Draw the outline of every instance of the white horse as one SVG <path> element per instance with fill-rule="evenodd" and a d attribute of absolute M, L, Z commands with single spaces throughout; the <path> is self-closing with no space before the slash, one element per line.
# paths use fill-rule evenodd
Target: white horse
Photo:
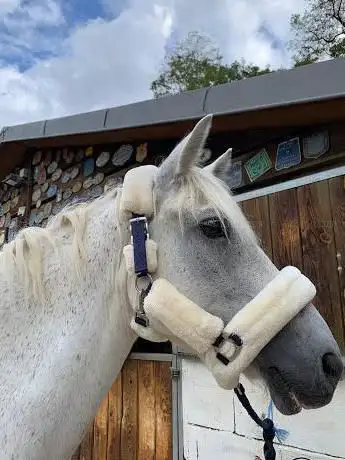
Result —
<path fill-rule="evenodd" d="M 46 229 L 30 228 L 22 230 L 15 240 L 5 246 L 0 256 L 0 357 L 1 369 L 0 392 L 0 460 L 68 460 L 79 444 L 101 401 L 117 376 L 137 337 L 129 325 L 133 314 L 131 303 L 135 289 L 134 284 L 129 282 L 122 250 L 130 238 L 127 221 L 123 220 L 119 211 L 122 188 L 118 187 L 95 201 L 66 209 L 52 219 Z M 211 126 L 211 117 L 205 117 L 188 136 L 182 140 L 158 170 L 154 185 L 155 214 L 150 224 L 150 233 L 158 244 L 158 275 L 167 279 L 187 296 L 206 310 L 227 322 L 277 274 L 277 269 L 260 248 L 246 218 L 221 180 L 230 163 L 228 152 L 210 167 L 202 169 L 196 166 Z M 254 363 L 256 368 L 267 384 L 276 406 L 283 414 L 293 414 L 304 408 L 318 408 L 330 402 L 342 372 L 339 350 L 329 329 L 315 308 L 309 304 L 260 353 Z M 224 237 L 224 222 L 229 238 Z"/>

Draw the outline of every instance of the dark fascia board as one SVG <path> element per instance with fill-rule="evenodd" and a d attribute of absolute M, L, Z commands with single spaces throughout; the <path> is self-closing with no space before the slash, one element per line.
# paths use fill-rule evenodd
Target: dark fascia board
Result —
<path fill-rule="evenodd" d="M 176 95 L 136 103 L 123 106 L 44 121 L 4 128 L 0 142 L 6 142 L 53 137 L 102 131 L 116 130 L 198 119 L 206 114 L 211 113 L 215 115 L 227 115 L 263 109 L 341 97 L 345 97 L 345 58 L 339 58 L 283 71 L 278 71 L 264 75 L 217 86 L 183 93 Z"/>
<path fill-rule="evenodd" d="M 148 126 L 163 123 L 168 123 L 193 119 L 202 117 L 205 113 L 204 108 L 204 104 L 207 88 L 182 93 L 177 95 L 160 98 L 132 104 L 125 106 L 112 108 L 108 110 L 105 127 L 108 130 L 131 128 L 142 126 Z"/>
<path fill-rule="evenodd" d="M 35 122 L 14 126 L 4 127 L 1 132 L 1 142 L 21 141 L 24 140 L 40 138 L 44 137 L 45 126 L 46 122 L 44 121 Z"/>
<path fill-rule="evenodd" d="M 107 111 L 107 109 L 85 113 L 78 115 L 70 116 L 49 120 L 46 123 L 44 137 L 52 137 L 68 135 L 78 133 L 82 133 L 104 131 L 105 127 L 105 122 Z"/>
<path fill-rule="evenodd" d="M 282 70 L 260 76 L 213 87 L 208 93 L 205 105 L 205 112 L 220 115 L 251 111 L 295 104 L 313 102 L 345 96 L 345 57 L 326 61 L 299 67 L 289 70 Z"/>

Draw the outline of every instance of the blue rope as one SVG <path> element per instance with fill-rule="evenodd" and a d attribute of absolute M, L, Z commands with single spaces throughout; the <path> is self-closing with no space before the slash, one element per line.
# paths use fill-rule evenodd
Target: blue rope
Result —
<path fill-rule="evenodd" d="M 275 428 L 275 433 L 278 440 L 281 444 L 285 442 L 287 439 L 289 435 L 289 433 L 287 430 L 280 428 Z M 271 419 L 273 422 L 273 401 L 271 398 L 267 411 L 267 418 Z"/>

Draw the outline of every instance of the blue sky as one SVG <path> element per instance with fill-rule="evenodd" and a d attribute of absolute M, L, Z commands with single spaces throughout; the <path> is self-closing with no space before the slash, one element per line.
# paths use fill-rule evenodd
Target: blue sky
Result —
<path fill-rule="evenodd" d="M 198 30 L 209 35 L 218 46 L 227 62 L 243 58 L 248 62 L 261 66 L 270 65 L 275 68 L 289 65 L 291 57 L 286 48 L 286 43 L 289 37 L 289 16 L 303 8 L 302 0 L 212 0 L 212 9 L 208 0 L 0 0 L 0 126 L 54 117 L 112 106 L 127 104 L 152 97 L 149 84 L 158 74 L 167 47 L 193 30 Z"/>
<path fill-rule="evenodd" d="M 52 6 L 44 7 L 44 1 L 25 0 L 16 8 L 10 10 L 0 25 L 0 37 L 1 41 L 0 54 L 0 62 L 17 66 L 22 73 L 39 60 L 45 60 L 57 55 L 63 51 L 60 47 L 74 28 L 81 27 L 90 21 L 100 18 L 110 19 L 115 16 L 114 11 L 110 12 L 104 3 L 98 0 L 79 0 L 54 2 L 50 5 L 55 5 L 56 9 Z M 29 22 L 29 27 L 34 29 L 35 39 L 30 47 L 26 39 L 21 40 L 20 33 L 21 27 L 27 27 Z M 117 14 L 120 13 L 125 3 L 117 2 L 118 8 Z M 37 16 L 40 8 L 43 16 L 40 20 Z"/>

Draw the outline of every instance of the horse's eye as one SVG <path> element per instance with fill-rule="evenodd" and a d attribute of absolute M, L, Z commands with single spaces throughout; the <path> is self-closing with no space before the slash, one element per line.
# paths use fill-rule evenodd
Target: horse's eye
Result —
<path fill-rule="evenodd" d="M 209 218 L 202 220 L 199 224 L 199 225 L 204 234 L 209 238 L 213 238 L 213 239 L 221 237 L 224 237 L 225 235 L 224 227 L 219 219 L 215 217 L 211 217 L 213 218 Z"/>

